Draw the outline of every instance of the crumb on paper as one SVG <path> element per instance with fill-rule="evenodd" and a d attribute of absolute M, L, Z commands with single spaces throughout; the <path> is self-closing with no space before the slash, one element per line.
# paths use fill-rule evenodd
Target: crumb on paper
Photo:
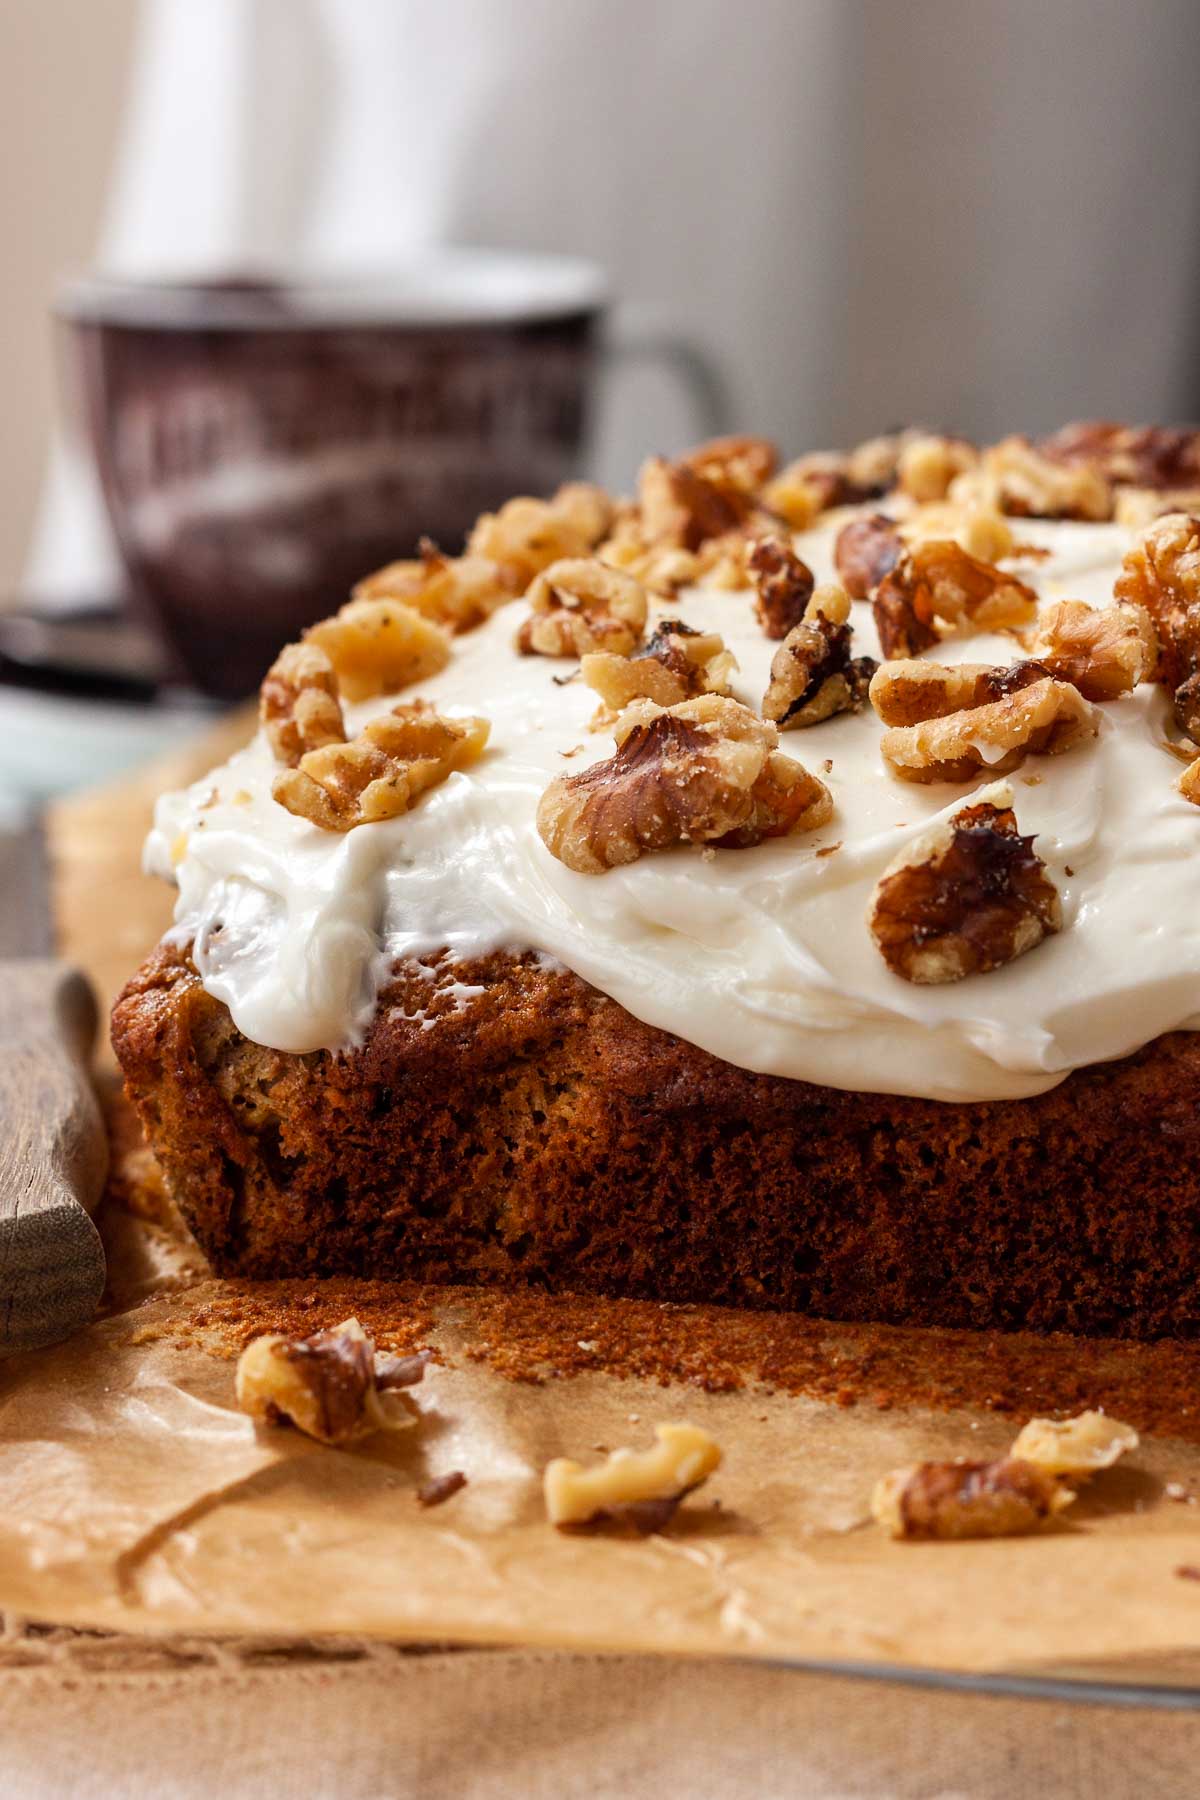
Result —
<path fill-rule="evenodd" d="M 655 1427 L 656 1443 L 649 1451 L 615 1450 L 601 1463 L 589 1469 L 568 1458 L 556 1458 L 546 1466 L 542 1484 L 549 1521 L 559 1527 L 585 1525 L 608 1519 L 627 1524 L 643 1534 L 663 1529 L 680 1501 L 721 1465 L 722 1453 L 709 1433 L 689 1424 L 661 1424 Z"/>
<path fill-rule="evenodd" d="M 425 1509 L 442 1504 L 466 1486 L 468 1478 L 462 1470 L 451 1470 L 424 1483 L 417 1491 L 416 1497 L 419 1504 Z"/>

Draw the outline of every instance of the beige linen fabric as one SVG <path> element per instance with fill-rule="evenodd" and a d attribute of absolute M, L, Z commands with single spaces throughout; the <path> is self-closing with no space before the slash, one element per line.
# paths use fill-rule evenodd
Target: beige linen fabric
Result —
<path fill-rule="evenodd" d="M 691 1800 L 772 1800 L 778 1795 L 820 1800 L 986 1800 L 1154 1797 L 1193 1792 L 1200 1750 L 1200 1716 L 1182 1713 L 957 1694 L 748 1665 L 504 1651 L 407 1653 L 382 1647 L 274 1667 L 246 1649 L 171 1670 L 170 1655 L 205 1657 L 195 1645 L 144 1652 L 154 1671 L 113 1672 L 138 1652 L 101 1638 L 81 1641 L 77 1655 L 0 1672 L 0 1757 L 4 1800 L 143 1800 L 378 1800 L 409 1794 L 428 1799 L 602 1800 L 605 1796 L 679 1795 Z"/>

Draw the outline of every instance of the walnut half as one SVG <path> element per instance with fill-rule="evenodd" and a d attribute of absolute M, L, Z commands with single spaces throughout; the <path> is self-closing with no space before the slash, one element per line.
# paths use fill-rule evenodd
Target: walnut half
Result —
<path fill-rule="evenodd" d="M 1007 786 L 998 783 L 987 797 L 938 822 L 905 847 L 882 874 L 872 895 L 868 915 L 869 930 L 888 967 L 901 978 L 922 985 L 947 983 L 1006 965 L 1061 928 L 1061 900 L 1033 846 L 1033 838 L 1020 835 Z"/>
<path fill-rule="evenodd" d="M 1126 555 L 1113 591 L 1115 600 L 1144 606 L 1156 626 L 1161 653 L 1156 679 L 1173 691 L 1200 667 L 1200 518 L 1173 512 L 1155 520 Z"/>
<path fill-rule="evenodd" d="M 859 711 L 867 697 L 869 685 L 878 665 L 871 657 L 851 658 L 850 600 L 843 589 L 832 583 L 814 589 L 803 620 L 790 630 L 772 660 L 769 684 L 762 703 L 763 716 L 785 730 L 815 725 L 839 713 Z"/>
<path fill-rule="evenodd" d="M 1158 643 L 1153 623 L 1146 608 L 1123 601 L 1105 608 L 1093 608 L 1080 601 L 1063 600 L 1042 607 L 1030 653 L 1056 679 L 1070 683 L 1089 701 L 1106 702 L 1130 691 L 1153 674 L 1158 658 Z"/>
<path fill-rule="evenodd" d="M 929 539 L 919 542 L 907 550 L 874 591 L 873 609 L 885 658 L 916 656 L 951 630 L 993 631 L 1032 623 L 1038 599 L 1033 589 L 993 565 L 973 557 L 953 540 Z"/>
<path fill-rule="evenodd" d="M 747 565 L 756 587 L 755 612 L 766 637 L 783 640 L 803 618 L 814 591 L 815 579 L 810 568 L 779 537 L 766 537 L 755 541 L 748 552 Z"/>
<path fill-rule="evenodd" d="M 303 642 L 285 646 L 266 676 L 260 690 L 259 717 L 277 762 L 295 767 L 306 752 L 346 740 L 336 674 L 328 654 L 315 643 Z"/>
<path fill-rule="evenodd" d="M 730 698 L 709 693 L 663 710 L 646 701 L 629 707 L 617 724 L 618 747 L 613 755 L 573 775 L 558 776 L 547 788 L 538 806 L 537 828 L 550 853 L 578 873 L 596 874 L 637 860 L 641 855 L 687 842 L 734 848 L 754 846 L 767 838 L 815 829 L 831 817 L 833 802 L 826 786 L 791 758 L 777 753 L 777 728 Z"/>
<path fill-rule="evenodd" d="M 972 781 L 984 770 L 1000 775 L 1016 768 L 1028 753 L 1059 755 L 1095 736 L 1098 728 L 1095 710 L 1074 687 L 1051 678 L 1037 662 L 1017 663 L 1007 670 L 968 665 L 946 668 L 916 661 L 882 667 L 871 681 L 871 701 L 882 714 L 898 710 L 898 699 L 878 683 L 897 666 L 910 711 L 924 698 L 931 711 L 919 722 L 887 729 L 880 738 L 880 750 L 888 771 L 902 780 L 919 783 Z M 960 710 L 939 712 L 940 696 L 959 700 Z"/>
<path fill-rule="evenodd" d="M 840 530 L 834 544 L 834 563 L 840 580 L 852 599 L 867 600 L 883 579 L 890 574 L 904 552 L 904 543 L 895 521 L 882 513 L 849 520 Z"/>
<path fill-rule="evenodd" d="M 702 633 L 677 620 L 661 620 L 648 642 L 629 656 L 600 651 L 583 655 L 580 668 L 584 681 L 598 693 L 604 703 L 591 720 L 593 729 L 608 727 L 631 702 L 644 698 L 666 708 L 703 693 L 727 693 L 729 676 L 737 664 L 718 633 Z"/>
<path fill-rule="evenodd" d="M 893 1471 L 877 1483 L 870 1505 L 875 1520 L 895 1538 L 911 1540 L 952 1540 L 1020 1535 L 1036 1530 L 1073 1501 L 1073 1493 L 1040 1468 L 1011 1456 L 991 1461 L 923 1462 Z"/>
<path fill-rule="evenodd" d="M 271 1425 L 290 1423 L 307 1435 L 329 1445 L 347 1444 L 379 1431 L 408 1427 L 418 1414 L 403 1390 L 422 1380 L 426 1359 L 423 1355 L 401 1359 L 377 1359 L 372 1341 L 353 1317 L 332 1328 L 301 1339 L 272 1333 L 253 1339 L 239 1358 L 235 1381 L 238 1406 L 258 1422 Z"/>
<path fill-rule="evenodd" d="M 621 1448 L 590 1469 L 569 1458 L 556 1458 L 547 1465 L 542 1479 L 548 1520 L 558 1527 L 580 1526 L 604 1519 L 624 1520 L 642 1532 L 660 1530 L 681 1501 L 721 1465 L 722 1451 L 706 1431 L 688 1424 L 661 1424 L 655 1427 L 656 1445 L 643 1453 Z"/>
<path fill-rule="evenodd" d="M 487 741 L 490 726 L 484 718 L 449 718 L 438 713 L 426 702 L 420 700 L 398 706 L 368 723 L 353 742 L 329 745 L 303 754 L 297 767 L 286 769 L 276 776 L 272 788 L 273 798 L 288 811 L 327 831 L 344 832 L 360 825 L 389 819 L 407 811 L 421 794 L 479 757 Z"/>
<path fill-rule="evenodd" d="M 516 647 L 521 653 L 565 657 L 606 650 L 627 657 L 640 641 L 647 617 L 647 596 L 640 580 L 593 557 L 556 561 L 537 576 L 528 590 L 529 614 L 517 632 Z"/>
<path fill-rule="evenodd" d="M 1126 1453 L 1139 1447 L 1139 1435 L 1135 1429 L 1097 1410 L 1088 1410 L 1069 1419 L 1058 1421 L 1035 1417 L 1025 1425 L 1014 1442 L 1009 1455 L 1032 1464 L 1053 1476 L 1079 1480 L 1112 1466 Z"/>

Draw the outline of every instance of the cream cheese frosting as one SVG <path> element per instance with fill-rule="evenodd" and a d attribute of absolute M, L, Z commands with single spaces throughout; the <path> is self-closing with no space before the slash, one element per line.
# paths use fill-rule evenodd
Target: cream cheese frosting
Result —
<path fill-rule="evenodd" d="M 965 1101 L 1027 1096 L 1052 1088 L 1074 1067 L 1123 1056 L 1165 1031 L 1200 1023 L 1200 909 L 1196 903 L 1200 813 L 1176 792 L 1168 697 L 1152 684 L 1100 709 L 1097 739 L 1058 757 L 1030 757 L 1011 778 L 1015 810 L 1063 897 L 1063 931 L 1011 966 L 945 987 L 915 987 L 889 972 L 870 938 L 866 915 L 872 886 L 906 841 L 989 785 L 908 785 L 886 774 L 879 752 L 880 723 L 869 709 L 781 735 L 781 748 L 828 782 L 836 811 L 825 829 L 736 851 L 678 847 L 598 876 L 575 874 L 549 854 L 534 828 L 538 800 L 551 778 L 613 753 L 612 736 L 588 729 L 599 699 L 564 662 L 514 653 L 511 642 L 527 608 L 517 601 L 456 642 L 448 668 L 403 694 L 428 697 L 449 715 L 484 714 L 492 725 L 483 759 L 428 793 L 408 815 L 334 835 L 292 815 L 271 799 L 272 755 L 262 735 L 197 785 L 161 798 L 146 848 L 146 868 L 178 883 L 175 936 L 191 944 L 199 976 L 249 1039 L 291 1053 L 348 1047 L 362 1039 L 388 968 L 397 957 L 467 959 L 497 948 L 539 952 L 566 965 L 639 1017 L 744 1068 L 845 1088 Z M 1042 596 L 1106 604 L 1131 533 L 1124 525 L 1020 521 L 1022 539 L 1051 554 L 1005 563 Z M 758 710 L 776 645 L 762 634 L 748 593 L 693 587 L 651 611 L 721 635 L 738 660 L 732 693 Z M 942 661 L 1011 661 L 1018 650 L 1009 636 L 951 637 L 935 653 Z M 794 540 L 819 580 L 833 577 L 832 544 L 842 514 Z M 880 654 L 869 604 L 854 604 L 854 654 Z M 350 731 L 394 702 L 394 696 L 345 709 Z"/>

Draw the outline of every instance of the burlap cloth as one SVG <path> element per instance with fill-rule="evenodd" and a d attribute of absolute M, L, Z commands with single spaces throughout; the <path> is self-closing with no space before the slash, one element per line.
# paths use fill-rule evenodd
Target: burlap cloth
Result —
<path fill-rule="evenodd" d="M 1200 1721 L 1195 1712 L 1054 1702 L 870 1682 L 746 1664 L 498 1651 L 415 1650 L 349 1641 L 332 1647 L 178 1639 L 162 1642 L 45 1630 L 12 1620 L 0 1632 L 0 1791 L 6 1800 L 142 1800 L 382 1800 L 386 1796 L 519 1796 L 539 1800 L 672 1794 L 692 1799 L 790 1796 L 919 1800 L 1109 1797 L 1148 1800 L 1197 1791 Z"/>

